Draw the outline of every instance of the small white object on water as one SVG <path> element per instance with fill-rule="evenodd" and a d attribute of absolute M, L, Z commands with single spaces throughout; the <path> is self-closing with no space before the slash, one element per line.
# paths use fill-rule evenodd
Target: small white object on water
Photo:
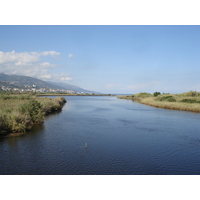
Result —
<path fill-rule="evenodd" d="M 85 144 L 84 148 L 87 148 L 87 142 L 85 142 Z"/>

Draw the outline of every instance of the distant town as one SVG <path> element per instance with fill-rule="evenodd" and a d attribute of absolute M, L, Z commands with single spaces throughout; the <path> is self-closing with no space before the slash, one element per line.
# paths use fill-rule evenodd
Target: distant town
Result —
<path fill-rule="evenodd" d="M 18 93 L 29 92 L 46 93 L 59 93 L 76 94 L 85 94 L 82 92 L 76 92 L 72 90 L 59 89 L 49 88 L 44 87 L 46 88 L 39 87 L 36 85 L 21 85 L 17 83 L 17 81 L 10 82 L 8 81 L 0 81 L 0 91 L 12 91 Z"/>

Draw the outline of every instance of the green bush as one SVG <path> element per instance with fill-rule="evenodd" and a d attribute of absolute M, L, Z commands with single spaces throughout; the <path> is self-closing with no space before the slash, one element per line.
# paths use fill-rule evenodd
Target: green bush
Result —
<path fill-rule="evenodd" d="M 48 98 L 41 98 L 41 99 L 40 103 L 41 101 L 42 110 L 45 114 L 46 115 L 52 112 L 53 111 L 57 111 L 61 110 L 63 106 L 66 102 L 65 98 L 63 97 L 55 97 L 54 99 Z"/>
<path fill-rule="evenodd" d="M 153 96 L 155 97 L 159 95 L 161 95 L 161 93 L 159 92 L 154 92 Z"/>
<path fill-rule="evenodd" d="M 14 112 L 10 115 L 8 117 L 8 128 L 9 132 L 25 133 L 26 131 L 27 130 L 31 128 L 32 124 L 31 118 L 27 114 L 23 114 L 16 111 Z"/>
<path fill-rule="evenodd" d="M 3 113 L 1 113 L 0 116 L 0 135 L 3 134 L 7 133 L 8 128 L 7 115 Z"/>
<path fill-rule="evenodd" d="M 162 101 L 175 102 L 176 102 L 176 101 L 175 97 L 171 96 L 161 96 L 163 97 L 158 97 L 157 100 Z"/>
<path fill-rule="evenodd" d="M 33 124 L 34 123 L 42 123 L 44 119 L 44 113 L 42 111 L 42 107 L 40 103 L 36 100 L 34 99 L 32 99 L 30 100 L 24 104 L 19 107 L 18 110 L 21 114 L 25 114 L 30 117 L 30 118 Z"/>
<path fill-rule="evenodd" d="M 181 102 L 188 103 L 200 103 L 200 101 L 198 101 L 194 99 L 182 99 Z"/>
<path fill-rule="evenodd" d="M 199 96 L 200 94 L 200 93 L 199 93 L 195 91 L 189 91 L 191 92 L 187 92 L 180 95 L 184 96 L 188 96 L 192 97 Z"/>

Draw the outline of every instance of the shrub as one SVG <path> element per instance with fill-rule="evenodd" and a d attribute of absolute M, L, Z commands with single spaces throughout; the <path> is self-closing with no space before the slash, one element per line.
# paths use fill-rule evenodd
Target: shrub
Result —
<path fill-rule="evenodd" d="M 54 99 L 46 98 L 41 98 L 41 99 L 40 103 L 41 101 L 42 110 L 45 114 L 46 115 L 52 112 L 52 111 L 56 111 L 61 110 L 63 106 L 66 102 L 65 98 L 63 97 L 55 97 Z"/>
<path fill-rule="evenodd" d="M 8 128 L 9 132 L 25 133 L 26 131 L 27 130 L 31 128 L 32 122 L 30 116 L 26 115 L 28 114 L 23 114 L 19 112 L 16 111 L 14 112 L 10 115 L 8 117 Z"/>
<path fill-rule="evenodd" d="M 6 114 L 2 113 L 0 115 L 0 135 L 3 134 L 7 133 L 8 127 L 7 117 Z"/>
<path fill-rule="evenodd" d="M 182 99 L 181 102 L 188 103 L 200 103 L 200 101 L 198 101 L 194 99 Z"/>
<path fill-rule="evenodd" d="M 60 106 L 62 106 L 66 103 L 66 99 L 63 97 L 56 97 L 52 100 L 58 102 Z"/>
<path fill-rule="evenodd" d="M 154 92 L 153 96 L 155 97 L 159 95 L 161 95 L 161 93 L 159 92 Z"/>
<path fill-rule="evenodd" d="M 176 101 L 175 97 L 171 96 L 161 96 L 163 97 L 158 97 L 157 100 L 162 101 L 175 102 L 176 102 Z"/>
<path fill-rule="evenodd" d="M 199 96 L 199 93 L 195 91 L 191 91 L 189 92 L 184 93 L 181 95 L 186 96 L 191 96 L 192 97 Z"/>
<path fill-rule="evenodd" d="M 30 100 L 24 104 L 19 107 L 18 109 L 20 113 L 25 114 L 30 117 L 30 118 L 33 124 L 34 123 L 42 123 L 44 118 L 44 113 L 42 111 L 42 107 L 40 103 L 36 100 L 34 99 L 32 99 Z"/>

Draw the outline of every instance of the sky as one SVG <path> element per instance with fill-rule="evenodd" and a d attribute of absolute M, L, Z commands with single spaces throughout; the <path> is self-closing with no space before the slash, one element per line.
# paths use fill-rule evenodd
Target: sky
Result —
<path fill-rule="evenodd" d="M 199 77 L 200 71 L 200 26 L 185 25 L 185 26 L 149 25 L 127 25 L 63 25 L 45 25 L 35 26 L 31 25 L 17 26 L 7 25 L 9 26 L 0 25 L 0 73 L 23 75 L 35 77 L 46 81 L 63 82 L 81 87 L 90 90 L 103 93 L 120 94 L 135 94 L 141 92 L 147 92 L 152 93 L 157 91 L 163 93 L 180 93 L 192 90 L 200 91 L 200 81 Z"/>

